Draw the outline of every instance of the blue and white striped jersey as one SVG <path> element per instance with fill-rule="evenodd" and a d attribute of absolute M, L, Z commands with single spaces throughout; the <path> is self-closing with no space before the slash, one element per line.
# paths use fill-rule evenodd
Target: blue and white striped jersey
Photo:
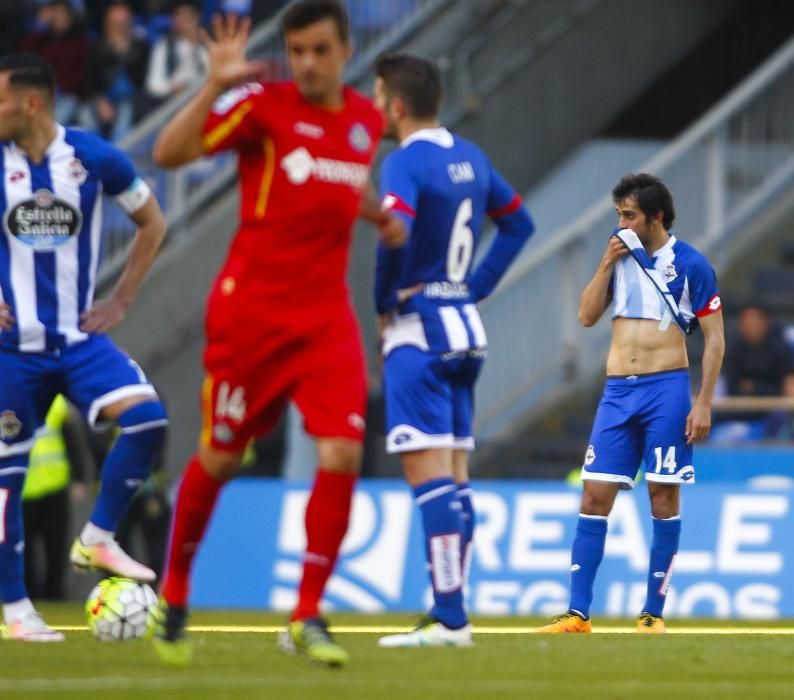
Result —
<path fill-rule="evenodd" d="M 80 314 L 92 306 L 100 252 L 102 199 L 103 191 L 112 196 L 129 215 L 136 212 L 149 200 L 150 189 L 136 174 L 127 155 L 94 134 L 57 125 L 57 133 L 41 162 L 35 163 L 13 142 L 0 142 L 0 153 L 2 234 L 0 238 L 0 301 L 11 306 L 17 324 L 12 330 L 0 331 L 0 346 L 25 352 L 53 351 L 87 339 L 88 335 L 79 329 Z"/>
<path fill-rule="evenodd" d="M 484 349 L 487 344 L 486 335 L 475 304 L 491 292 L 533 230 L 533 225 L 521 199 L 495 168 L 478 146 L 443 128 L 428 128 L 416 132 L 403 141 L 398 149 L 387 156 L 381 170 L 382 208 L 404 219 L 411 234 L 405 247 L 395 251 L 379 247 L 375 291 L 376 308 L 380 314 L 396 311 L 393 321 L 384 331 L 384 355 L 400 345 L 411 345 L 430 352 L 455 352 Z M 497 223 L 498 232 L 484 259 L 472 271 L 472 260 L 479 244 L 486 215 Z M 397 291 L 422 285 L 422 291 L 401 304 L 397 304 Z"/>
<path fill-rule="evenodd" d="M 666 284 L 690 332 L 698 326 L 698 319 L 722 309 L 715 273 L 705 256 L 690 245 L 671 235 L 667 243 L 653 254 L 652 264 Z M 626 255 L 616 263 L 610 286 L 613 297 L 613 317 L 659 320 L 665 328 L 673 319 L 664 299 L 637 262 L 631 255 Z"/>

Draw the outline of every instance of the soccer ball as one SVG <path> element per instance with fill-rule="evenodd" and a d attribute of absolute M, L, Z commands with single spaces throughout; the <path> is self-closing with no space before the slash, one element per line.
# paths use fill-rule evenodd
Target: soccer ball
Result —
<path fill-rule="evenodd" d="M 99 582 L 88 596 L 85 606 L 89 628 L 95 637 L 102 641 L 122 641 L 146 636 L 152 627 L 154 615 L 157 607 L 157 598 L 152 588 L 143 583 L 121 577 L 110 577 Z"/>

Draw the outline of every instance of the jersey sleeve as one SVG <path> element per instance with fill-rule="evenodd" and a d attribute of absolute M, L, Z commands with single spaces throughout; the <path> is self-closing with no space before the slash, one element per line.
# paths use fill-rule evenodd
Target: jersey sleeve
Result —
<path fill-rule="evenodd" d="M 412 170 L 410 161 L 405 157 L 405 151 L 398 150 L 388 156 L 384 161 L 381 169 L 380 188 L 382 210 L 398 216 L 404 220 L 409 231 L 412 229 L 416 216 L 416 209 L 419 192 L 418 181 Z"/>
<path fill-rule="evenodd" d="M 404 151 L 398 150 L 387 156 L 382 165 L 380 181 L 381 209 L 400 218 L 405 222 L 407 231 L 410 235 L 416 216 L 416 205 L 419 193 L 417 181 L 410 169 Z M 395 249 L 386 248 L 382 243 L 378 245 L 374 292 L 376 311 L 381 314 L 391 311 L 397 304 L 397 291 L 402 270 L 405 248 Z"/>
<path fill-rule="evenodd" d="M 106 193 L 112 197 L 127 214 L 134 214 L 146 203 L 151 195 L 151 190 L 145 181 L 138 176 L 131 161 L 125 153 L 111 144 L 104 143 L 99 160 L 99 176 Z"/>
<path fill-rule="evenodd" d="M 206 153 L 211 154 L 226 150 L 238 150 L 258 137 L 260 128 L 252 117 L 256 103 L 263 98 L 266 89 L 259 83 L 249 83 L 234 88 L 220 96 L 213 105 L 204 125 L 202 135 L 202 147 Z"/>
<path fill-rule="evenodd" d="M 699 318 L 705 317 L 722 309 L 722 304 L 717 285 L 716 273 L 703 256 L 699 255 L 688 275 L 689 290 L 693 313 Z"/>
<path fill-rule="evenodd" d="M 522 199 L 514 190 L 501 174 L 491 165 L 490 180 L 490 185 L 487 203 L 487 212 L 489 217 L 493 220 L 498 223 L 498 219 L 518 211 L 522 205 Z"/>
<path fill-rule="evenodd" d="M 488 214 L 494 221 L 498 229 L 486 254 L 472 274 L 470 284 L 474 301 L 480 301 L 491 294 L 528 239 L 534 231 L 534 224 L 521 198 L 496 169 L 490 166 L 490 185 L 487 201 Z"/>

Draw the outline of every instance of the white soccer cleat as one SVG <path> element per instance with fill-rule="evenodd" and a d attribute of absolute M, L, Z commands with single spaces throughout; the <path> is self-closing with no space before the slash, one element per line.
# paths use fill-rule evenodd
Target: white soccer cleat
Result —
<path fill-rule="evenodd" d="M 70 560 L 73 566 L 79 570 L 86 571 L 90 569 L 98 569 L 114 575 L 147 583 L 155 581 L 156 575 L 154 571 L 136 561 L 124 552 L 116 541 L 112 540 L 93 545 L 83 545 L 78 536 L 73 543 L 70 554 Z"/>
<path fill-rule="evenodd" d="M 473 647 L 472 626 L 468 624 L 459 629 L 450 629 L 432 618 L 428 617 L 421 621 L 417 628 L 410 632 L 382 637 L 378 640 L 378 646 L 386 648 L 409 648 L 430 646 L 435 647 Z"/>
<path fill-rule="evenodd" d="M 48 626 L 41 617 L 38 612 L 33 611 L 18 619 L 14 620 L 3 628 L 2 633 L 2 638 L 6 640 L 44 643 L 49 642 L 59 642 L 64 641 L 65 637 L 62 633 Z"/>

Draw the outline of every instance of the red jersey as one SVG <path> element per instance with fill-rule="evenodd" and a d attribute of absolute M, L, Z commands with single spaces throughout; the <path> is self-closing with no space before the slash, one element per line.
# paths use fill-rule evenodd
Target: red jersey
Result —
<path fill-rule="evenodd" d="M 344 106 L 337 110 L 325 109 L 306 100 L 292 82 L 270 84 L 250 83 L 229 91 L 216 101 L 204 127 L 203 147 L 208 154 L 231 148 L 238 152 L 241 197 L 240 226 L 223 269 L 219 275 L 216 290 L 225 295 L 237 291 L 268 303 L 268 314 L 280 308 L 267 302 L 311 305 L 347 300 L 346 275 L 349 245 L 362 194 L 369 180 L 369 170 L 383 127 L 382 117 L 370 100 L 348 87 L 344 87 Z"/>

